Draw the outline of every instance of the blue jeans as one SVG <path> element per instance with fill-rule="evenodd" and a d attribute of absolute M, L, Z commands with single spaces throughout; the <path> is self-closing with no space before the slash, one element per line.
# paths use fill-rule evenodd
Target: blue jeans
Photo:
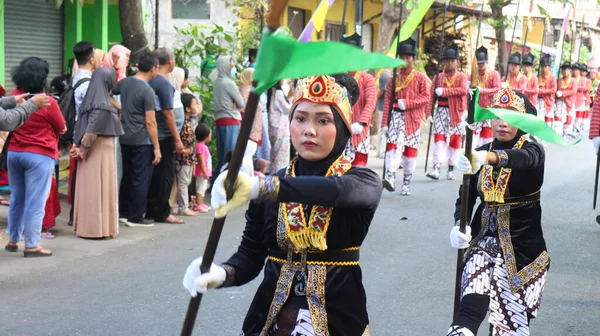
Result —
<path fill-rule="evenodd" d="M 228 126 L 217 126 L 216 129 L 217 151 L 217 166 L 215 172 L 217 173 L 213 173 L 213 181 L 218 176 L 222 166 L 225 164 L 225 158 L 227 153 L 234 150 L 239 133 L 241 125 L 230 125 Z"/>
<path fill-rule="evenodd" d="M 10 233 L 10 241 L 18 244 L 24 232 L 25 236 L 25 248 L 35 248 L 39 245 L 42 223 L 45 212 L 45 204 L 48 198 L 51 186 L 51 180 L 55 159 L 45 155 L 26 152 L 19 152 L 9 151 L 7 163 L 10 183 L 11 183 L 11 193 L 8 222 L 8 226 Z"/>

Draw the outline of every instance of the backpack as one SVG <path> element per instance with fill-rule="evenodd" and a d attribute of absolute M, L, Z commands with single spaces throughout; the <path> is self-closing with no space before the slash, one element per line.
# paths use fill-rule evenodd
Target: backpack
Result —
<path fill-rule="evenodd" d="M 60 135 L 60 141 L 61 145 L 70 143 L 73 139 L 75 122 L 76 110 L 74 97 L 74 93 L 77 88 L 84 83 L 90 81 L 90 78 L 83 78 L 73 85 L 69 86 L 61 95 L 58 100 L 58 104 L 62 114 L 66 122 L 67 130 L 64 134 Z"/>

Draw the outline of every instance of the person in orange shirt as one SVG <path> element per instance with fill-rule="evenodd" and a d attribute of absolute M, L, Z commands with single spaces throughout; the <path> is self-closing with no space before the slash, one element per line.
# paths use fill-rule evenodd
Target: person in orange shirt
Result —
<path fill-rule="evenodd" d="M 579 135 L 583 133 L 588 120 L 589 120 L 591 96 L 591 79 L 588 78 L 589 70 L 585 64 L 579 63 L 580 77 L 577 87 L 576 109 L 575 126 L 574 124 L 576 134 Z"/>
<path fill-rule="evenodd" d="M 545 56 L 540 60 L 541 72 L 538 79 L 539 88 L 537 105 L 538 117 L 545 120 L 548 126 L 552 127 L 554 118 L 555 100 L 557 84 L 556 78 L 551 73 L 551 61 L 549 56 Z"/>
<path fill-rule="evenodd" d="M 523 75 L 525 78 L 525 86 L 523 92 L 533 105 L 537 104 L 539 90 L 538 81 L 537 77 L 533 75 L 533 66 L 535 58 L 532 54 L 527 54 L 523 56 L 522 65 Z"/>
<path fill-rule="evenodd" d="M 446 151 L 448 152 L 448 158 L 447 162 L 448 166 L 447 180 L 455 180 L 454 167 L 456 166 L 461 145 L 461 136 L 462 134 L 460 125 L 467 109 L 468 93 L 468 79 L 465 73 L 458 71 L 459 59 L 459 50 L 457 44 L 453 44 L 444 50 L 442 61 L 444 65 L 444 71 L 434 78 L 435 95 L 437 96 L 438 107 L 434 118 L 430 115 L 431 109 L 426 110 L 428 114 L 427 118 L 434 128 L 433 169 L 426 176 L 432 179 L 438 180 Z"/>
<path fill-rule="evenodd" d="M 477 83 L 472 83 L 477 85 L 480 91 L 479 104 L 482 107 L 487 108 L 491 107 L 492 99 L 495 94 L 500 90 L 501 86 L 500 74 L 494 70 L 490 70 L 487 68 L 488 62 L 488 49 L 482 46 L 476 50 L 476 55 L 478 72 Z M 478 143 L 478 147 L 492 142 L 493 138 L 493 133 L 490 119 L 482 122 L 477 123 L 476 130 L 479 140 L 473 143 Z"/>
<path fill-rule="evenodd" d="M 503 78 L 502 88 L 509 87 L 515 91 L 523 92 L 525 88 L 526 82 L 526 77 L 520 72 L 522 63 L 522 55 L 518 52 L 512 54 L 509 58 L 509 71 L 508 75 Z"/>
<path fill-rule="evenodd" d="M 575 101 L 577 90 L 576 83 L 572 76 L 572 66 L 570 62 L 564 62 L 561 66 L 562 77 L 558 81 L 556 96 L 557 98 L 554 119 L 554 128 L 556 132 L 566 137 L 569 133 L 570 126 L 572 123 L 574 112 Z"/>
<path fill-rule="evenodd" d="M 385 165 L 386 169 L 382 185 L 389 191 L 395 191 L 395 174 L 399 164 L 400 152 L 403 165 L 404 176 L 401 194 L 407 196 L 411 194 L 410 187 L 410 182 L 416 167 L 417 152 L 420 145 L 421 133 L 420 129 L 425 115 L 425 111 L 431 100 L 431 84 L 425 74 L 414 69 L 413 64 L 416 54 L 416 41 L 410 38 L 398 44 L 397 51 L 400 56 L 407 64 L 399 70 L 395 85 L 390 81 L 387 86 L 385 95 L 382 120 L 383 132 L 388 134 L 387 139 Z M 390 107 L 393 107 L 392 114 L 390 118 Z M 392 86 L 395 90 L 392 97 Z"/>

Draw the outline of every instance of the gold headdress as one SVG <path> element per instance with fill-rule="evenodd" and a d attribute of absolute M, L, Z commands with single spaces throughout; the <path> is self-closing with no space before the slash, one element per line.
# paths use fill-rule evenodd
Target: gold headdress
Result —
<path fill-rule="evenodd" d="M 507 87 L 508 88 L 502 88 L 499 92 L 494 95 L 492 103 L 492 108 L 502 108 L 514 110 L 523 113 L 527 113 L 524 99 L 516 95 L 514 91 Z"/>
<path fill-rule="evenodd" d="M 307 101 L 316 104 L 327 104 L 333 106 L 342 118 L 349 130 L 351 130 L 352 116 L 352 112 L 349 94 L 346 88 L 336 83 L 334 78 L 330 76 L 325 75 L 323 76 L 313 76 L 300 79 L 297 85 L 297 93 L 291 109 L 293 111 L 300 102 Z"/>

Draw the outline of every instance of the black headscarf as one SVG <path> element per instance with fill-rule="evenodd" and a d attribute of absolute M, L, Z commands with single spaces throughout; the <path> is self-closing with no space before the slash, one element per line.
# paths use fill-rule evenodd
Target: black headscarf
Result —
<path fill-rule="evenodd" d="M 519 128 L 515 136 L 512 140 L 506 142 L 502 142 L 494 138 L 493 143 L 493 149 L 509 149 L 513 148 L 516 143 L 522 136 L 527 133 L 521 130 Z M 537 115 L 537 109 L 529 100 L 524 94 L 518 91 L 513 91 L 516 95 L 524 100 L 525 104 L 526 113 L 531 114 L 535 116 Z"/>
<path fill-rule="evenodd" d="M 340 114 L 335 108 L 331 107 L 334 118 L 334 122 L 336 129 L 336 137 L 332 151 L 324 159 L 317 161 L 310 161 L 305 159 L 298 155 L 298 161 L 296 165 L 296 176 L 305 175 L 324 176 L 333 163 L 343 154 L 351 137 L 351 133 Z M 337 84 L 347 88 L 350 99 L 351 105 L 354 105 L 358 100 L 360 94 L 360 90 L 357 83 L 352 76 L 345 74 L 333 75 Z M 291 112 L 292 117 L 295 110 Z"/>
<path fill-rule="evenodd" d="M 74 143 L 79 145 L 85 133 L 88 133 L 107 136 L 119 136 L 123 134 L 123 129 L 119 118 L 117 109 L 112 104 L 109 93 L 113 88 L 116 82 L 116 73 L 114 68 L 99 68 L 94 71 L 83 101 L 79 109 L 79 113 L 74 132 Z"/>

